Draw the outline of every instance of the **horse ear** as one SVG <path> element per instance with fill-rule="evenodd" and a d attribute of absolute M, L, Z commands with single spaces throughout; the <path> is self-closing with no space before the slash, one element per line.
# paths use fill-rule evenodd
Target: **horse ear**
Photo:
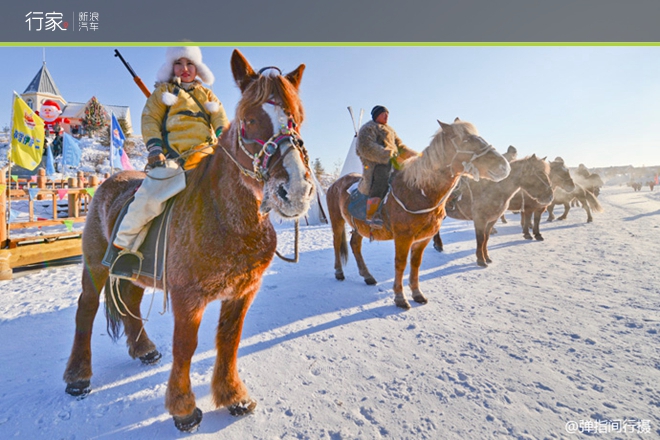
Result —
<path fill-rule="evenodd" d="M 298 90 L 302 77 L 302 75 L 305 69 L 305 64 L 301 64 L 298 68 L 286 75 L 286 79 L 293 85 L 296 90 Z"/>
<path fill-rule="evenodd" d="M 235 49 L 232 54 L 231 63 L 232 72 L 235 80 L 242 92 L 243 92 L 252 81 L 258 77 L 258 76 L 253 69 L 247 60 L 239 50 Z"/>
<path fill-rule="evenodd" d="M 437 120 L 437 121 L 441 127 L 443 131 L 447 131 L 451 126 L 450 124 L 444 123 L 439 120 Z"/>
<path fill-rule="evenodd" d="M 454 121 L 455 122 L 453 123 L 460 122 L 462 121 L 458 118 L 460 117 L 456 117 Z"/>
<path fill-rule="evenodd" d="M 534 153 L 531 158 L 534 159 L 536 159 L 537 158 L 535 153 Z"/>
<path fill-rule="evenodd" d="M 546 156 L 541 159 L 542 161 L 546 161 L 548 156 Z"/>

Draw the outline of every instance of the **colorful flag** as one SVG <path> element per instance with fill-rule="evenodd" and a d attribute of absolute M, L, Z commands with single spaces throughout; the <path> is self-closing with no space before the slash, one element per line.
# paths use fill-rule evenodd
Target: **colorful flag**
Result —
<path fill-rule="evenodd" d="M 110 139 L 111 139 L 110 154 L 110 160 L 111 168 L 117 168 L 124 169 L 123 162 L 122 164 L 123 147 L 125 140 L 125 136 L 113 112 L 111 114 Z"/>
<path fill-rule="evenodd" d="M 74 137 L 69 134 L 65 132 L 63 136 L 62 159 L 62 165 L 69 165 L 73 167 L 79 166 L 81 160 L 82 152 L 81 148 L 78 142 Z"/>
<path fill-rule="evenodd" d="M 56 172 L 54 166 L 54 160 L 51 147 L 47 145 L 46 150 L 47 150 L 46 165 L 46 173 L 49 177 L 50 176 L 54 175 Z"/>
<path fill-rule="evenodd" d="M 43 157 L 44 141 L 44 121 L 17 95 L 15 94 L 13 111 L 11 147 L 11 158 L 12 162 L 28 170 L 34 170 L 40 163 Z"/>

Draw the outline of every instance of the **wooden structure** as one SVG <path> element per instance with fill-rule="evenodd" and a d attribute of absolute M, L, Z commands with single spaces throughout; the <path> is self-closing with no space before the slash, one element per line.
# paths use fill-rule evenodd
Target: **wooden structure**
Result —
<path fill-rule="evenodd" d="M 86 180 L 82 172 L 78 172 L 77 177 L 62 181 L 47 180 L 44 169 L 39 170 L 36 180 L 19 179 L 14 182 L 7 174 L 7 167 L 0 171 L 0 186 L 6 185 L 0 195 L 0 280 L 12 280 L 12 268 L 81 255 L 81 231 L 69 231 L 46 234 L 40 232 L 33 235 L 25 234 L 25 230 L 17 239 L 10 232 L 34 228 L 63 225 L 67 222 L 77 223 L 84 222 L 90 201 L 96 188 L 100 183 L 98 177 L 92 175 Z M 17 202 L 28 202 L 28 221 L 18 222 L 7 222 L 8 206 Z M 47 219 L 35 217 L 34 203 L 42 203 L 52 199 L 52 217 Z M 38 187 L 38 192 L 31 197 L 28 189 L 32 185 L 32 190 Z M 65 204 L 66 213 L 61 212 L 61 203 Z M 66 195 L 65 203 L 62 195 Z"/>

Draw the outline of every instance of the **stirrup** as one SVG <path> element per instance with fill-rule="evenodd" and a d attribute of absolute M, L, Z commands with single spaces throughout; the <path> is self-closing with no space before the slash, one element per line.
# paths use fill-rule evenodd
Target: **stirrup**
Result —
<path fill-rule="evenodd" d="M 139 251 L 133 252 L 124 248 L 116 257 L 109 270 L 110 275 L 117 278 L 132 281 L 136 280 L 141 272 L 142 264 L 144 257 Z M 137 265 L 137 275 L 134 275 L 133 269 Z"/>

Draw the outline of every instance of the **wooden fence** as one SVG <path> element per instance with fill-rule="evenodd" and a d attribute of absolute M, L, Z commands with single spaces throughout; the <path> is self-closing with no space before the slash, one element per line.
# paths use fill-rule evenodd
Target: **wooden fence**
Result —
<path fill-rule="evenodd" d="M 100 182 L 97 176 L 84 177 L 83 172 L 78 172 L 77 178 L 71 178 L 61 181 L 47 180 L 44 169 L 40 169 L 35 179 L 17 179 L 7 175 L 7 167 L 0 171 L 0 205 L 0 280 L 12 280 L 12 269 L 37 263 L 81 255 L 81 232 L 72 230 L 72 224 L 84 222 L 91 199 Z M 9 222 L 7 218 L 8 210 L 13 203 L 28 203 L 28 221 Z M 35 203 L 42 204 L 49 201 L 53 204 L 51 214 L 47 218 L 35 217 Z M 39 228 L 48 226 L 63 226 L 67 231 L 44 234 Z M 63 203 L 65 212 L 61 213 Z M 31 229 L 38 231 L 30 234 Z"/>

